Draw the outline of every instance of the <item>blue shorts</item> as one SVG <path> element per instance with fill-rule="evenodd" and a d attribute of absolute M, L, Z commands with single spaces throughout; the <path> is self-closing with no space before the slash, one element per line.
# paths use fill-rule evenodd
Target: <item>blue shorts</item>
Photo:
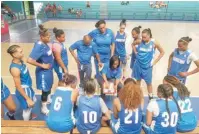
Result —
<path fill-rule="evenodd" d="M 120 59 L 121 68 L 124 69 L 125 68 L 127 64 L 127 60 L 126 57 L 119 57 Z"/>
<path fill-rule="evenodd" d="M 139 80 L 144 79 L 144 80 L 147 84 L 151 84 L 152 82 L 152 72 L 153 68 L 151 67 L 145 69 L 140 67 L 140 66 L 137 61 L 136 63 L 135 61 L 133 73 L 133 77 L 137 80 Z"/>
<path fill-rule="evenodd" d="M 143 127 L 142 127 L 145 133 L 146 134 L 159 134 L 157 133 L 150 128 L 152 127 L 145 125 L 147 124 L 143 124 Z"/>
<path fill-rule="evenodd" d="M 75 125 L 72 121 L 70 122 L 57 121 L 53 121 L 48 118 L 47 117 L 46 123 L 49 129 L 55 132 L 61 133 L 65 133 L 69 132 L 73 129 Z"/>
<path fill-rule="evenodd" d="M 91 132 L 89 134 L 96 134 L 99 130 L 101 126 L 100 124 L 98 128 L 97 126 L 94 130 L 89 130 L 81 129 L 77 124 L 77 127 L 78 131 L 82 134 L 88 134 L 88 132 Z"/>
<path fill-rule="evenodd" d="M 24 109 L 24 110 L 28 108 L 28 105 L 24 97 L 20 94 L 18 90 L 16 90 L 15 93 L 18 100 L 20 104 L 22 109 Z M 34 101 L 36 101 L 35 94 L 32 88 L 33 87 L 26 86 L 22 86 L 22 87 L 24 90 L 27 96 L 33 100 Z"/>
<path fill-rule="evenodd" d="M 36 70 L 36 81 L 37 89 L 39 90 L 43 90 L 41 91 L 47 92 L 51 90 L 53 83 L 53 70 L 51 69 L 47 70 Z"/>
<path fill-rule="evenodd" d="M 186 119 L 187 120 L 179 120 L 177 124 L 177 131 L 180 132 L 184 133 L 185 132 L 189 132 L 194 130 L 197 126 L 197 118 L 194 114 L 194 118 L 193 116 Z M 182 117 L 180 118 L 182 119 Z"/>
<path fill-rule="evenodd" d="M 57 64 L 54 64 L 54 69 L 57 74 L 59 80 L 60 82 L 63 78 L 64 72 L 62 68 Z M 66 67 L 67 69 L 67 66 Z"/>
<path fill-rule="evenodd" d="M 1 104 L 3 102 L 9 97 L 10 93 L 10 92 L 7 86 L 5 85 L 4 85 L 2 90 L 1 88 Z"/>

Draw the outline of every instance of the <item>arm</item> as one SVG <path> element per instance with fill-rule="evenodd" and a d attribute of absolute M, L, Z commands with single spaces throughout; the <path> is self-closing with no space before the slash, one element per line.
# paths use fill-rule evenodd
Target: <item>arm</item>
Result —
<path fill-rule="evenodd" d="M 63 61 L 61 57 L 61 51 L 53 51 L 53 52 L 55 59 L 60 66 L 64 71 L 64 73 L 67 73 L 67 69 L 66 66 L 65 66 Z"/>
<path fill-rule="evenodd" d="M 107 79 L 106 74 L 103 73 L 102 76 L 103 80 L 104 80 L 107 87 L 108 88 L 109 88 L 109 84 Z"/>
<path fill-rule="evenodd" d="M 140 44 L 141 43 L 141 39 L 139 39 L 135 40 L 132 44 L 132 48 L 134 53 L 137 54 L 138 53 L 136 49 L 136 46 Z"/>
<path fill-rule="evenodd" d="M 191 75 L 192 75 L 199 72 L 199 60 L 195 61 L 194 62 L 197 67 L 198 68 L 196 68 L 193 70 L 189 72 L 188 71 L 188 76 Z"/>
<path fill-rule="evenodd" d="M 154 60 L 153 65 L 154 66 L 163 56 L 165 52 L 164 51 L 162 47 L 161 47 L 159 42 L 155 41 L 155 46 L 158 50 L 160 53 L 158 57 L 156 57 L 158 58 Z"/>
<path fill-rule="evenodd" d="M 74 50 L 77 49 L 78 45 L 79 44 L 75 43 L 72 45 L 71 46 L 69 49 L 70 52 L 73 57 L 78 65 L 80 65 L 80 63 L 78 59 L 76 54 L 75 54 Z"/>
<path fill-rule="evenodd" d="M 146 118 L 146 125 L 149 126 L 151 125 L 152 121 L 153 113 L 148 111 L 147 109 Z"/>
<path fill-rule="evenodd" d="M 115 51 L 115 40 L 114 33 L 112 31 L 111 43 L 112 43 L 111 46 L 111 57 L 114 55 Z"/>
<path fill-rule="evenodd" d="M 27 63 L 28 63 L 37 67 L 40 67 L 44 69 L 49 69 L 50 68 L 50 64 L 43 64 L 39 63 L 35 60 L 29 57 L 27 61 Z"/>
<path fill-rule="evenodd" d="M 108 119 L 109 121 L 111 118 L 111 114 L 107 107 L 105 103 L 102 99 L 101 97 L 100 100 L 100 106 L 103 114 L 104 112 L 105 115 Z"/>
<path fill-rule="evenodd" d="M 11 74 L 13 77 L 15 84 L 16 88 L 19 92 L 24 98 L 27 102 L 29 107 L 33 107 L 34 106 L 34 102 L 27 96 L 24 90 L 21 86 L 20 75 L 20 70 L 16 68 L 12 68 L 11 70 Z"/>
<path fill-rule="evenodd" d="M 78 99 L 77 99 L 79 95 L 79 91 L 78 93 L 77 89 L 73 89 L 73 94 L 71 99 L 73 103 L 74 101 L 74 103 L 78 101 Z"/>
<path fill-rule="evenodd" d="M 115 50 L 115 43 L 112 43 L 111 48 L 111 58 L 114 54 Z"/>
<path fill-rule="evenodd" d="M 117 98 L 113 100 L 113 113 L 115 118 L 118 119 L 118 115 L 119 109 L 118 111 L 119 107 L 118 109 L 119 102 L 118 98 Z"/>
<path fill-rule="evenodd" d="M 169 57 L 168 66 L 168 71 L 169 71 L 171 66 L 172 60 L 174 53 L 173 51 Z"/>

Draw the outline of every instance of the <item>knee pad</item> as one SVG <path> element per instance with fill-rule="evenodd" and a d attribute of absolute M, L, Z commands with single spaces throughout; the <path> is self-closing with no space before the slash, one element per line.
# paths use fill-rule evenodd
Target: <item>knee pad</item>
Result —
<path fill-rule="evenodd" d="M 29 109 L 23 110 L 23 114 L 22 114 L 24 121 L 29 121 L 30 120 L 31 112 L 32 108 L 27 108 Z"/>
<path fill-rule="evenodd" d="M 49 94 L 50 94 L 50 91 L 46 92 L 42 91 L 41 100 L 44 102 L 46 102 Z"/>

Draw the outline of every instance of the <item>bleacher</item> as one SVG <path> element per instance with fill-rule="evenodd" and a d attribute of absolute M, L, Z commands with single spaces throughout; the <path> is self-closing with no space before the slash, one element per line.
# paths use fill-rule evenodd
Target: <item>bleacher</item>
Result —
<path fill-rule="evenodd" d="M 143 1 L 130 1 L 128 5 L 121 5 L 121 1 L 108 1 L 106 2 L 107 6 L 107 9 L 108 19 L 123 19 L 121 18 L 140 20 L 144 20 L 148 19 L 153 20 L 165 20 L 163 19 L 172 20 L 199 20 L 199 2 L 192 2 L 184 1 L 180 2 L 170 1 L 169 2 L 165 1 L 165 4 L 168 4 L 168 8 L 159 8 L 161 9 L 152 8 L 149 6 L 149 2 Z M 92 1 L 90 2 L 91 8 L 86 8 L 86 1 L 74 1 L 62 2 L 58 1 L 57 0 L 56 5 L 60 5 L 64 8 L 63 9 L 62 13 L 58 14 L 57 13 L 57 18 L 67 18 L 71 19 L 74 18 L 78 18 L 74 15 L 68 14 L 68 9 L 71 8 L 78 9 L 82 9 L 83 13 L 82 17 L 80 18 L 89 19 L 99 19 L 101 13 L 100 8 L 101 2 L 99 1 Z M 43 2 L 43 7 L 41 10 L 42 14 L 45 6 L 49 2 L 45 1 L 47 2 Z M 47 17 L 50 18 L 52 17 L 52 13 L 49 13 Z M 51 1 L 50 4 L 54 4 Z"/>
<path fill-rule="evenodd" d="M 8 120 L 2 120 L 2 125 L 1 130 L 2 128 L 2 134 L 58 134 L 54 132 L 53 132 L 47 128 L 47 127 L 44 121 L 23 121 L 19 120 L 14 121 Z M 112 134 L 112 132 L 110 128 L 108 127 L 101 127 L 101 128 L 98 132 L 98 134 Z M 195 130 L 191 132 L 187 132 L 186 134 L 199 134 L 199 123 L 198 121 L 198 126 Z M 79 134 L 78 130 L 76 129 L 74 129 L 73 132 L 73 134 Z M 182 133 L 176 133 L 179 134 L 184 134 Z M 143 134 L 144 134 L 143 130 L 142 133 Z M 70 133 L 66 133 L 64 134 L 68 134 Z"/>

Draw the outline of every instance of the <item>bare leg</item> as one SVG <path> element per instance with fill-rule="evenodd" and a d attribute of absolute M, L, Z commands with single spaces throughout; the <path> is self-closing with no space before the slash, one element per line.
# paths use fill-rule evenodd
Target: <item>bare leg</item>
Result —
<path fill-rule="evenodd" d="M 16 106 L 11 95 L 9 95 L 9 97 L 3 102 L 7 108 L 9 112 L 10 113 L 14 114 L 16 110 Z"/>

